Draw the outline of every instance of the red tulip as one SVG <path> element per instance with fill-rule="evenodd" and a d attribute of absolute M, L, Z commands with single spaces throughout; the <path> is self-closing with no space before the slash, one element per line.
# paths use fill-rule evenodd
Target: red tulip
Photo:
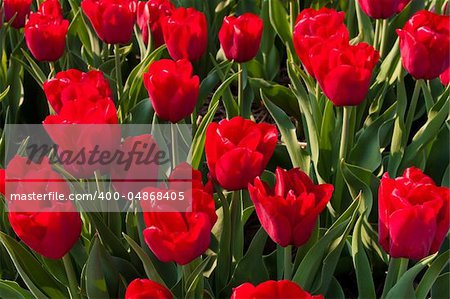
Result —
<path fill-rule="evenodd" d="M 63 55 L 65 47 L 66 37 L 69 25 L 69 21 L 62 19 L 62 13 L 61 6 L 58 0 L 47 0 L 42 3 L 37 13 L 31 13 L 30 17 L 25 26 L 25 39 L 28 47 L 35 58 L 39 61 L 56 61 Z"/>
<path fill-rule="evenodd" d="M 62 161 L 62 165 L 69 173 L 78 178 L 87 178 L 92 176 L 97 169 L 103 173 L 109 170 L 111 165 L 102 163 L 98 158 L 94 159 L 87 159 L 83 160 L 82 156 L 76 154 L 81 152 L 88 153 L 95 151 L 113 153 L 118 147 L 120 143 L 120 127 L 116 125 L 118 124 L 117 112 L 113 102 L 108 98 L 98 98 L 95 102 L 85 98 L 81 98 L 76 100 L 70 101 L 64 104 L 59 114 L 47 116 L 43 123 L 45 129 L 51 138 L 58 147 L 58 153 Z M 75 126 L 69 124 L 79 124 Z M 74 153 L 69 156 L 69 152 Z"/>
<path fill-rule="evenodd" d="M 442 84 L 445 85 L 449 85 L 450 81 L 450 67 L 448 67 L 439 77 Z"/>
<path fill-rule="evenodd" d="M 10 211 L 8 215 L 11 226 L 19 238 L 29 247 L 40 254 L 51 259 L 59 259 L 69 252 L 80 236 L 82 224 L 80 216 L 75 207 L 71 201 L 14 201 L 10 200 L 8 205 Z M 34 193 L 43 195 L 52 192 L 63 194 L 67 199 L 70 192 L 69 186 L 65 183 L 60 175 L 53 171 L 46 156 L 39 164 L 33 163 L 27 164 L 27 158 L 18 156 L 15 156 L 8 165 L 6 175 L 9 180 L 14 179 L 19 180 L 16 182 L 9 182 L 9 193 L 30 195 Z"/>
<path fill-rule="evenodd" d="M 253 185 L 249 184 L 248 189 L 259 219 L 263 227 L 274 242 L 284 247 L 290 245 L 301 246 L 307 242 L 317 222 L 319 215 L 323 210 L 331 198 L 334 187 L 328 184 L 315 185 L 311 179 L 303 172 L 297 168 L 287 171 L 277 167 L 276 174 L 276 182 L 273 189 L 269 188 L 259 177 L 256 178 Z"/>
<path fill-rule="evenodd" d="M 221 28 L 219 32 L 219 40 L 222 48 L 228 60 L 233 60 L 240 63 L 249 61 L 255 57 L 259 49 L 263 30 L 263 22 L 260 17 L 251 13 L 246 13 L 238 17 L 232 16 L 225 17 Z"/>
<path fill-rule="evenodd" d="M 411 0 L 381 0 L 376 1 L 370 0 L 358 0 L 361 8 L 365 14 L 373 18 L 378 19 L 387 19 L 391 17 L 395 14 L 399 13 L 403 10 L 406 5 L 408 5 Z"/>
<path fill-rule="evenodd" d="M 94 102 L 99 98 L 108 98 L 112 99 L 112 92 L 108 82 L 101 71 L 90 70 L 87 74 L 76 69 L 70 69 L 68 70 L 57 73 L 55 78 L 49 80 L 43 83 L 43 88 L 47 99 L 55 111 L 55 112 L 59 113 L 63 105 L 68 102 L 83 98 Z"/>
<path fill-rule="evenodd" d="M 146 242 L 157 258 L 163 262 L 173 261 L 182 265 L 187 264 L 205 252 L 209 248 L 211 230 L 217 220 L 217 216 L 215 212 L 215 204 L 211 194 L 205 192 L 204 188 L 199 187 L 198 176 L 198 171 L 193 171 L 192 175 L 193 181 L 192 186 L 189 187 L 192 195 L 192 210 L 189 212 L 144 212 L 144 219 L 147 227 L 143 233 Z M 169 178 L 169 189 L 174 189 L 179 191 L 181 187 L 176 183 L 180 178 L 176 168 Z M 150 192 L 155 191 L 155 188 L 146 188 L 140 192 Z"/>
<path fill-rule="evenodd" d="M 5 169 L 0 169 L 0 193 L 1 195 L 5 195 Z"/>
<path fill-rule="evenodd" d="M 449 208 L 450 188 L 436 186 L 432 179 L 426 175 L 419 169 L 412 167 L 405 170 L 401 177 L 391 179 L 386 172 L 383 177 L 379 189 L 379 241 L 385 251 L 392 257 L 400 257 L 418 260 L 438 252 L 450 228 Z"/>
<path fill-rule="evenodd" d="M 193 8 L 181 8 L 174 9 L 171 16 L 167 17 L 165 22 L 163 22 L 163 33 L 167 48 L 170 55 L 175 61 L 183 58 L 192 61 L 199 60 L 205 52 L 207 47 L 207 24 L 206 17 L 203 13 L 198 11 Z"/>
<path fill-rule="evenodd" d="M 432 79 L 436 78 L 450 66 L 450 16 L 441 16 L 425 10 L 421 10 L 408 20 L 402 29 L 396 29 L 400 39 L 400 48 L 403 67 L 416 79 Z"/>
<path fill-rule="evenodd" d="M 192 74 L 193 71 L 191 63 L 187 60 L 183 59 L 176 62 L 168 59 L 162 59 L 151 64 L 147 73 L 143 75 L 144 84 L 147 90 L 154 109 L 159 118 L 174 123 L 178 122 L 192 113 L 198 100 L 199 86 L 199 77 Z"/>
<path fill-rule="evenodd" d="M 4 0 L 3 3 L 4 7 L 4 11 L 5 21 L 8 22 L 15 16 L 14 20 L 11 24 L 11 26 L 17 29 L 24 27 L 26 19 L 30 12 L 32 0 Z"/>
<path fill-rule="evenodd" d="M 144 1 L 138 1 L 137 12 L 137 23 L 142 33 L 143 40 L 147 45 L 149 34 L 149 27 L 151 32 L 151 37 L 155 48 L 156 48 L 164 44 L 164 39 L 162 29 L 162 24 L 165 20 L 165 16 L 166 17 L 170 16 L 175 8 L 173 4 L 168 0 L 150 0 L 146 2 Z"/>
<path fill-rule="evenodd" d="M 231 299 L 262 299 L 266 298 L 268 299 L 272 298 L 295 299 L 325 299 L 322 295 L 313 296 L 304 290 L 294 282 L 287 280 L 276 281 L 270 280 L 255 286 L 250 283 L 245 283 L 233 289 Z"/>
<path fill-rule="evenodd" d="M 134 24 L 136 19 L 136 1 L 132 0 L 83 0 L 81 4 L 83 11 L 90 21 L 99 38 L 104 42 L 110 44 L 126 44 L 130 42 L 132 36 Z"/>
<path fill-rule="evenodd" d="M 230 190 L 235 190 L 247 188 L 247 184 L 252 181 L 263 172 L 273 153 L 277 142 L 278 134 L 275 126 L 265 123 L 258 124 L 240 117 L 235 117 L 230 120 L 223 120 L 218 123 L 211 123 L 208 127 L 206 133 L 205 148 L 207 163 L 212 177 L 224 188 Z"/>
<path fill-rule="evenodd" d="M 135 279 L 127 287 L 125 295 L 125 299 L 171 299 L 174 297 L 171 293 L 167 288 L 156 282 L 148 279 Z"/>
<path fill-rule="evenodd" d="M 158 146 L 151 134 L 143 134 L 143 135 L 128 137 L 124 140 L 119 150 L 124 153 L 125 157 L 131 157 L 133 162 L 128 165 L 124 163 L 113 163 L 111 171 L 111 177 L 112 183 L 116 191 L 120 192 L 123 196 L 127 196 L 131 192 L 135 195 L 145 187 L 154 185 L 154 181 L 158 179 L 158 165 L 153 160 L 159 151 Z"/>
<path fill-rule="evenodd" d="M 336 44 L 347 44 L 349 40 L 349 34 L 344 22 L 345 15 L 344 12 L 339 12 L 328 8 L 324 7 L 319 10 L 315 10 L 311 8 L 304 9 L 297 18 L 295 27 L 293 33 L 294 46 L 298 56 L 306 69 L 310 75 L 313 75 L 313 70 L 312 66 L 314 62 L 310 57 L 310 53 L 317 47 L 323 47 L 324 43 L 332 41 Z"/>
<path fill-rule="evenodd" d="M 327 44 L 315 49 L 314 53 L 310 57 L 314 63 L 313 66 L 315 76 L 325 95 L 332 101 L 335 106 L 355 106 L 363 102 L 368 92 L 373 69 L 379 60 L 379 53 L 371 46 L 365 43 L 360 43 L 356 45 L 342 45 L 338 46 Z"/>

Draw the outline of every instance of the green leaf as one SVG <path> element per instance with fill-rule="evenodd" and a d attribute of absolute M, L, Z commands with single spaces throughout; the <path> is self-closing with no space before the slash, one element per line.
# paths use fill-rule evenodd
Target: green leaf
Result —
<path fill-rule="evenodd" d="M 32 299 L 34 298 L 32 294 L 27 290 L 23 289 L 15 282 L 14 281 L 0 280 L 0 298 L 17 299 Z"/>
<path fill-rule="evenodd" d="M 269 0 L 269 11 L 270 21 L 272 25 L 276 32 L 283 42 L 283 44 L 287 44 L 291 53 L 295 53 L 293 46 L 292 37 L 292 32 L 288 18 L 289 14 L 286 11 L 281 1 L 279 0 Z"/>
<path fill-rule="evenodd" d="M 205 139 L 206 137 L 206 130 L 208 126 L 212 121 L 219 104 L 219 100 L 228 87 L 234 80 L 237 77 L 238 73 L 235 73 L 222 83 L 218 88 L 214 94 L 209 105 L 208 111 L 202 120 L 194 136 L 188 158 L 191 162 L 191 164 L 194 169 L 198 169 L 203 155 Z"/>
<path fill-rule="evenodd" d="M 439 276 L 432 288 L 431 294 L 431 298 L 449 298 L 450 296 L 450 290 L 448 282 L 449 282 L 450 278 L 450 273 L 448 272 Z"/>
<path fill-rule="evenodd" d="M 425 273 L 418 286 L 416 290 L 416 299 L 423 299 L 427 298 L 428 292 L 432 289 L 433 285 L 438 278 L 443 269 L 449 264 L 450 252 L 448 249 L 447 251 L 438 256 L 432 263 L 429 268 Z"/>
<path fill-rule="evenodd" d="M 166 286 L 166 284 L 157 271 L 150 258 L 145 252 L 134 240 L 124 233 L 123 234 L 123 235 L 125 239 L 133 250 L 134 250 L 142 262 L 144 267 L 144 269 L 148 278 L 165 286 Z"/>
<path fill-rule="evenodd" d="M 119 273 L 115 267 L 111 257 L 100 242 L 99 237 L 95 237 L 86 265 L 85 277 L 86 289 L 88 297 L 93 299 L 98 298 L 116 298 L 119 282 Z"/>
<path fill-rule="evenodd" d="M 414 266 L 403 274 L 396 284 L 390 289 L 385 298 L 386 299 L 409 298 L 415 298 L 415 296 L 413 284 L 416 277 L 426 266 L 429 263 L 435 258 L 437 254 L 435 254 L 420 261 Z"/>
<path fill-rule="evenodd" d="M 68 296 L 67 289 L 57 281 L 45 270 L 41 264 L 24 246 L 13 239 L 9 236 L 1 232 L 0 233 L 0 242 L 4 245 L 17 269 L 18 272 L 33 295 L 39 298 L 67 298 Z"/>
<path fill-rule="evenodd" d="M 306 153 L 303 152 L 297 139 L 296 129 L 289 118 L 284 111 L 275 105 L 269 100 L 267 98 L 261 89 L 261 97 L 265 106 L 277 124 L 282 136 L 282 139 L 285 143 L 290 157 L 294 167 L 299 167 L 308 174 L 309 171 L 309 162 Z"/>

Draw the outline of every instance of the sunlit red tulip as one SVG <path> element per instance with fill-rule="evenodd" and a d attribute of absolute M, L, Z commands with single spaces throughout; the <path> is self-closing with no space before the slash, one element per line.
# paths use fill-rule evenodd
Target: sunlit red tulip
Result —
<path fill-rule="evenodd" d="M 25 26 L 25 39 L 28 47 L 35 58 L 39 61 L 56 61 L 63 55 L 65 47 L 67 33 L 69 25 L 69 21 L 63 19 L 62 15 L 61 6 L 58 0 L 47 0 L 42 3 L 37 13 L 31 13 L 30 17 Z"/>
<path fill-rule="evenodd" d="M 224 188 L 230 190 L 235 190 L 247 188 L 247 184 L 251 182 L 263 172 L 273 153 L 277 142 L 278 134 L 276 126 L 265 123 L 261 123 L 257 124 L 241 117 L 235 117 L 229 120 L 223 120 L 218 123 L 213 122 L 208 127 L 206 132 L 205 149 L 207 163 L 212 177 Z"/>
<path fill-rule="evenodd" d="M 90 21 L 99 38 L 104 42 L 110 44 L 125 44 L 130 43 L 133 31 L 133 27 L 136 19 L 136 1 L 132 0 L 83 0 L 81 4 L 83 11 Z"/>
<path fill-rule="evenodd" d="M 193 8 L 185 8 L 181 7 L 174 10 L 171 16 L 169 16 L 163 24 L 163 32 L 164 38 L 169 54 L 175 61 L 183 58 L 192 61 L 199 60 L 205 52 L 207 47 L 207 39 L 208 33 L 206 17 L 203 13 L 198 11 Z"/>
<path fill-rule="evenodd" d="M 358 0 L 360 6 L 364 13 L 373 18 L 378 19 L 387 19 L 398 13 L 402 11 L 406 5 L 408 5 L 411 0 L 380 0 L 376 1 L 370 0 Z"/>
<path fill-rule="evenodd" d="M 315 9 L 309 8 L 302 10 L 297 18 L 293 34 L 294 45 L 296 52 L 304 66 L 310 75 L 313 75 L 313 70 L 312 66 L 315 62 L 310 59 L 310 54 L 315 48 L 324 46 L 323 43 L 332 41 L 335 44 L 347 44 L 349 40 L 349 34 L 344 22 L 345 15 L 344 12 L 338 12 L 335 10 L 324 7 L 316 11 Z"/>
<path fill-rule="evenodd" d="M 171 15 L 175 7 L 169 0 L 150 0 L 148 1 L 139 1 L 137 8 L 137 23 L 142 33 L 142 36 L 144 43 L 148 44 L 149 32 L 149 28 L 151 33 L 151 38 L 153 42 L 155 49 L 165 43 L 162 30 L 162 23 L 166 21 L 165 18 Z"/>
<path fill-rule="evenodd" d="M 309 58 L 314 62 L 313 67 L 314 73 L 317 80 L 325 95 L 332 101 L 335 106 L 353 106 L 358 105 L 363 102 L 368 92 L 371 80 L 372 72 L 379 59 L 379 53 L 371 46 L 365 43 L 360 43 L 356 45 L 343 45 L 335 47 L 333 45 L 327 44 L 320 48 L 316 48 Z"/>
<path fill-rule="evenodd" d="M 85 73 L 76 69 L 68 69 L 70 70 L 58 72 L 54 78 L 44 82 L 43 87 L 47 99 L 51 105 L 55 112 L 59 113 L 62 107 L 65 103 L 84 98 L 94 102 L 101 98 L 107 98 L 112 99 L 112 92 L 107 79 L 106 79 L 101 71 L 91 70 Z"/>
<path fill-rule="evenodd" d="M 392 257 L 400 257 L 418 260 L 435 253 L 439 250 L 450 228 L 449 212 L 450 188 L 436 186 L 432 179 L 426 175 L 419 169 L 412 167 L 405 170 L 402 176 L 392 179 L 385 173 L 381 181 L 378 194 L 379 206 L 379 241 L 385 251 Z"/>
<path fill-rule="evenodd" d="M 159 118 L 174 123 L 178 122 L 192 113 L 198 100 L 199 86 L 199 77 L 193 74 L 193 69 L 191 63 L 187 60 L 183 59 L 176 62 L 168 59 L 162 59 L 151 64 L 147 73 L 145 73 L 143 78 L 145 86 L 147 90 L 154 109 Z"/>
<path fill-rule="evenodd" d="M 266 298 L 301 299 L 321 299 L 325 298 L 321 295 L 314 296 L 305 291 L 299 286 L 295 283 L 291 281 L 287 280 L 276 281 L 270 280 L 255 286 L 250 283 L 245 283 L 233 289 L 231 299 L 262 299 Z"/>
<path fill-rule="evenodd" d="M 402 62 L 405 69 L 416 79 L 432 79 L 436 78 L 450 66 L 450 16 L 439 15 L 422 9 L 408 20 L 402 29 L 396 29 L 400 39 L 400 47 Z"/>
<path fill-rule="evenodd" d="M 134 279 L 128 286 L 125 293 L 125 299 L 171 299 L 174 297 L 171 293 L 167 288 L 156 282 L 148 279 Z"/>
<path fill-rule="evenodd" d="M 173 211 L 173 205 L 169 204 L 165 211 L 151 212 L 144 212 L 144 219 L 147 227 L 143 233 L 146 242 L 157 258 L 163 262 L 173 261 L 182 265 L 187 264 L 205 252 L 209 248 L 211 230 L 217 220 L 217 216 L 215 212 L 215 204 L 211 194 L 205 191 L 198 179 L 198 172 L 194 170 L 191 177 L 193 180 L 192 184 L 186 184 L 181 186 L 176 182 L 185 177 L 185 176 L 180 177 L 180 173 L 175 169 L 173 174 L 169 178 L 169 190 L 184 191 L 188 191 L 192 197 L 191 211 L 187 212 Z M 148 193 L 158 191 L 165 191 L 168 189 L 145 188 L 140 193 Z M 184 169 L 182 173 L 186 170 L 185 166 L 181 165 Z M 181 189 L 184 187 L 188 189 Z"/>
<path fill-rule="evenodd" d="M 450 67 L 448 67 L 439 77 L 442 84 L 445 85 L 449 85 L 450 81 Z"/>
<path fill-rule="evenodd" d="M 19 238 L 29 247 L 40 254 L 51 259 L 59 259 L 69 252 L 80 236 L 82 224 L 80 216 L 72 202 L 68 200 L 62 201 L 37 200 L 31 201 L 11 201 L 8 202 L 10 211 L 8 215 L 11 226 Z M 10 180 L 23 180 L 16 182 L 9 182 L 10 193 L 19 194 L 39 194 L 43 195 L 52 192 L 63 194 L 67 199 L 70 193 L 69 187 L 60 175 L 53 171 L 46 156 L 42 159 L 41 163 L 27 163 L 27 158 L 16 156 L 8 163 L 6 176 Z M 33 184 L 28 180 L 34 180 Z"/>
<path fill-rule="evenodd" d="M 315 226 L 320 213 L 322 212 L 331 198 L 334 187 L 328 184 L 315 185 L 311 179 L 303 172 L 297 168 L 287 171 L 277 167 L 276 174 L 276 181 L 275 185 L 272 189 L 258 177 L 255 180 L 253 185 L 250 183 L 248 189 L 257 214 L 261 224 L 273 241 L 284 247 L 290 245 L 300 246 L 307 242 Z"/>
<path fill-rule="evenodd" d="M 26 19 L 30 11 L 32 0 L 4 0 L 3 2 L 5 21 L 8 22 L 14 17 L 14 21 L 12 22 L 11 26 L 17 29 L 24 27 Z"/>
<path fill-rule="evenodd" d="M 263 29 L 263 22 L 260 17 L 251 13 L 246 13 L 238 17 L 232 16 L 225 17 L 221 28 L 219 32 L 219 40 L 222 48 L 228 60 L 233 60 L 240 63 L 248 61 L 254 58 L 259 50 Z"/>

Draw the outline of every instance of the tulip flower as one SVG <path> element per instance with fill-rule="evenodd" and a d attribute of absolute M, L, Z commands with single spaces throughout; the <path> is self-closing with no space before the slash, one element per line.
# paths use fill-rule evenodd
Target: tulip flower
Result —
<path fill-rule="evenodd" d="M 66 37 L 69 25 L 69 21 L 62 19 L 62 13 L 61 6 L 58 0 L 47 0 L 41 4 L 38 13 L 31 13 L 30 17 L 25 26 L 25 41 L 33 56 L 39 61 L 48 61 L 52 62 L 58 60 L 63 55 L 65 47 Z"/>
<path fill-rule="evenodd" d="M 442 84 L 445 85 L 449 85 L 450 81 L 450 67 L 448 67 L 439 77 Z"/>
<path fill-rule="evenodd" d="M 316 48 L 310 56 L 310 60 L 314 62 L 313 67 L 314 73 L 317 80 L 325 95 L 332 101 L 335 106 L 356 106 L 363 102 L 368 92 L 373 69 L 379 60 L 379 53 L 371 46 L 365 43 L 360 43 L 356 45 L 338 45 L 330 43 Z"/>
<path fill-rule="evenodd" d="M 315 226 L 320 213 L 322 212 L 331 198 L 334 189 L 332 185 L 328 184 L 315 185 L 311 179 L 303 172 L 297 168 L 287 171 L 277 167 L 276 174 L 276 181 L 275 185 L 271 190 L 258 176 L 254 181 L 253 185 L 249 184 L 248 189 L 260 222 L 272 240 L 283 247 L 290 245 L 300 246 L 307 242 Z"/>
<path fill-rule="evenodd" d="M 322 47 L 324 43 L 331 41 L 338 45 L 342 44 L 343 45 L 348 44 L 349 38 L 349 34 L 344 22 L 345 15 L 344 12 L 340 12 L 324 7 L 318 10 L 316 10 L 311 8 L 303 9 L 297 18 L 293 33 L 293 40 L 295 49 L 297 54 L 308 73 L 313 76 L 313 70 L 312 66 L 315 62 L 310 57 L 310 53 L 317 47 Z"/>
<path fill-rule="evenodd" d="M 180 212 L 176 211 L 144 212 L 144 220 L 147 227 L 143 232 L 146 243 L 159 260 L 163 262 L 173 261 L 181 265 L 187 264 L 205 252 L 209 248 L 211 230 L 217 220 L 217 216 L 215 212 L 215 204 L 211 194 L 207 193 L 203 188 L 199 188 L 195 178 L 199 178 L 195 170 L 193 174 L 194 181 L 190 189 L 192 196 L 192 210 L 188 212 Z M 170 175 L 169 180 L 169 188 L 179 190 L 180 188 L 175 187 L 179 177 Z M 143 193 L 149 193 L 159 190 L 154 188 L 146 188 L 141 191 Z"/>
<path fill-rule="evenodd" d="M 219 32 L 219 40 L 222 48 L 228 60 L 233 60 L 239 63 L 247 62 L 255 57 L 259 49 L 263 30 L 263 22 L 260 17 L 251 13 L 246 13 L 238 17 L 232 16 L 225 17 L 221 28 Z"/>
<path fill-rule="evenodd" d="M 223 120 L 218 123 L 210 123 L 206 132 L 205 147 L 206 159 L 212 178 L 216 181 L 224 188 L 230 190 L 237 190 L 247 188 L 248 183 L 252 181 L 263 172 L 273 153 L 277 142 L 278 134 L 276 126 L 265 123 L 257 124 L 241 117 L 235 117 L 229 120 Z"/>
<path fill-rule="evenodd" d="M 156 142 L 150 134 L 143 134 L 143 135 L 128 137 L 125 139 L 120 147 L 120 151 L 124 153 L 125 157 L 131 157 L 132 161 L 129 165 L 119 162 L 113 163 L 111 171 L 111 178 L 115 190 L 127 197 L 129 192 L 136 194 L 145 187 L 152 185 L 153 182 L 158 179 L 158 164 L 154 162 L 154 159 L 159 150 Z"/>
<path fill-rule="evenodd" d="M 185 8 L 181 7 L 174 10 L 171 16 L 167 17 L 165 22 L 163 22 L 163 35 L 169 54 L 175 61 L 183 58 L 192 61 L 199 60 L 205 52 L 207 47 L 207 39 L 208 33 L 206 17 L 203 13 L 198 11 L 193 8 Z"/>
<path fill-rule="evenodd" d="M 171 299 L 174 297 L 171 293 L 167 288 L 156 282 L 148 279 L 134 279 L 128 286 L 125 293 L 125 299 Z"/>
<path fill-rule="evenodd" d="M 132 0 L 83 0 L 81 4 L 83 11 L 90 21 L 99 38 L 104 42 L 108 44 L 128 44 L 132 38 L 133 28 L 136 18 L 136 1 Z"/>
<path fill-rule="evenodd" d="M 425 10 L 421 10 L 411 17 L 406 23 L 402 29 L 396 29 L 400 39 L 400 48 L 403 67 L 416 79 L 426 79 L 428 80 L 436 78 L 450 66 L 450 16 L 439 15 Z"/>
<path fill-rule="evenodd" d="M 75 207 L 71 201 L 14 201 L 10 200 L 8 204 L 10 213 L 8 215 L 11 226 L 19 238 L 29 247 L 45 257 L 52 259 L 59 259 L 69 252 L 80 236 L 82 224 L 80 216 Z M 28 163 L 28 159 L 24 157 L 16 156 L 8 163 L 6 175 L 8 179 L 14 179 L 14 182 L 9 182 L 11 193 L 28 195 L 29 194 L 48 194 L 51 192 L 62 194 L 67 198 L 70 193 L 69 187 L 60 175 L 53 171 L 48 159 L 45 156 L 39 164 L 34 162 Z"/>
<path fill-rule="evenodd" d="M 0 169 L 0 193 L 1 195 L 5 195 L 5 169 Z"/>
<path fill-rule="evenodd" d="M 5 22 L 9 22 L 14 16 L 14 19 L 11 26 L 17 29 L 24 27 L 26 19 L 30 12 L 32 0 L 4 0 L 3 2 Z"/>
<path fill-rule="evenodd" d="M 270 280 L 255 286 L 250 283 L 245 283 L 233 289 L 233 292 L 230 299 L 248 299 L 250 298 L 255 299 L 272 298 L 295 299 L 324 299 L 323 295 L 318 295 L 314 296 L 305 291 L 299 286 L 295 283 L 291 281 L 287 280 L 283 280 L 277 281 Z"/>
<path fill-rule="evenodd" d="M 58 113 L 60 112 L 63 105 L 68 102 L 83 98 L 94 102 L 100 98 L 107 98 L 112 99 L 112 92 L 107 79 L 106 79 L 101 71 L 91 70 L 85 73 L 75 69 L 68 69 L 70 70 L 60 72 L 56 74 L 55 78 L 49 80 L 43 83 L 43 88 L 46 96 L 53 109 Z"/>
<path fill-rule="evenodd" d="M 148 71 L 143 77 L 144 84 L 147 90 L 154 109 L 159 118 L 174 123 L 178 122 L 192 113 L 198 100 L 199 86 L 199 77 L 192 74 L 193 70 L 191 63 L 185 59 L 174 61 L 166 59 L 162 59 L 151 64 Z"/>
<path fill-rule="evenodd" d="M 397 258 L 401 257 L 418 260 L 438 252 L 450 228 L 449 204 L 450 198 L 450 188 L 436 186 L 432 179 L 415 167 L 410 167 L 404 171 L 403 175 L 392 180 L 387 173 L 384 174 L 379 187 L 378 197 L 379 213 L 379 241 L 385 251 L 392 257 Z"/>
<path fill-rule="evenodd" d="M 400 13 L 411 0 L 384 0 L 380 1 L 366 0 L 358 0 L 360 6 L 364 13 L 369 16 L 375 19 L 387 19 L 391 17 L 395 14 Z"/>
<path fill-rule="evenodd" d="M 170 16 L 175 8 L 173 4 L 168 0 L 151 0 L 147 1 L 139 1 L 137 7 L 137 23 L 142 33 L 142 36 L 144 43 L 148 44 L 149 32 L 149 28 L 151 33 L 151 37 L 155 48 L 156 48 L 164 44 L 164 39 L 162 29 L 162 25 L 165 21 L 165 17 Z"/>

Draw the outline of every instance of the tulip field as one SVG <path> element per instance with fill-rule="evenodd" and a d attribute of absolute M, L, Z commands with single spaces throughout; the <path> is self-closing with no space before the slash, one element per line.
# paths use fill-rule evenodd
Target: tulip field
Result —
<path fill-rule="evenodd" d="M 324 298 L 328 299 L 357 298 L 405 299 L 450 298 L 450 0 L 2 0 L 0 7 L 0 252 L 0 299 L 58 298 L 85 299 L 121 298 L 130 299 L 159 298 Z"/>

